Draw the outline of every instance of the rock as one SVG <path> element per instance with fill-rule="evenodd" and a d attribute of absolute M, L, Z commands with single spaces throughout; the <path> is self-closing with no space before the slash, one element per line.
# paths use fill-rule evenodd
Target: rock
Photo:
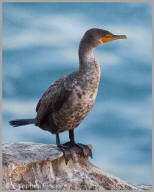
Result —
<path fill-rule="evenodd" d="M 29 143 L 21 142 L 23 143 L 5 143 L 2 145 L 3 167 L 3 180 L 2 182 L 3 186 L 3 190 L 53 190 L 107 190 L 105 189 L 112 190 L 147 190 L 151 189 L 151 186 L 138 185 L 134 185 L 126 182 L 101 170 L 88 161 L 88 157 L 86 158 L 81 157 L 78 153 L 74 153 L 73 157 L 66 166 L 65 162 L 64 157 L 62 152 L 57 149 L 56 145 L 51 144 Z M 91 144 L 88 146 L 92 148 Z"/>

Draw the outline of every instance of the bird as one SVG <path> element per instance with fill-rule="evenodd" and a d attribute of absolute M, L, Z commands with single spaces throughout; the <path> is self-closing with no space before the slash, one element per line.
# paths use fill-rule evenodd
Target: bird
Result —
<path fill-rule="evenodd" d="M 97 28 L 91 28 L 85 32 L 79 44 L 78 52 L 79 60 L 79 69 L 64 76 L 60 78 L 50 85 L 51 86 L 47 89 L 38 102 L 36 108 L 36 117 L 31 119 L 18 119 L 9 121 L 10 125 L 15 127 L 33 124 L 38 127 L 51 133 L 56 135 L 56 143 L 58 148 L 63 151 L 65 155 L 66 163 L 70 160 L 66 158 L 65 152 L 71 149 L 71 146 L 76 146 L 82 151 L 82 155 L 86 155 L 88 149 L 91 158 L 92 156 L 92 152 L 87 145 L 76 143 L 74 135 L 74 129 L 78 127 L 79 125 L 92 109 L 94 105 L 98 90 L 98 86 L 100 81 L 100 74 L 101 76 L 100 66 L 98 62 L 94 56 L 94 49 L 99 46 L 114 40 L 122 39 L 126 39 L 128 37 L 125 35 L 115 35 L 108 31 L 103 29 Z M 68 131 L 70 141 L 61 145 L 59 134 L 64 131 Z"/>

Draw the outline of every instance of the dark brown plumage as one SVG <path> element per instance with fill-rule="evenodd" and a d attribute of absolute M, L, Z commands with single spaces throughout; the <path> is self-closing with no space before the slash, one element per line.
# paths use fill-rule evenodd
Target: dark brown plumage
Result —
<path fill-rule="evenodd" d="M 100 45 L 109 41 L 117 39 L 123 39 L 127 37 L 123 35 L 119 36 L 114 35 L 108 31 L 100 29 L 95 28 L 87 31 L 84 35 L 80 42 L 79 49 L 79 70 L 62 77 L 53 83 L 42 96 L 37 105 L 36 110 L 37 114 L 35 119 L 27 119 L 27 124 L 25 120 L 15 120 L 10 122 L 11 125 L 16 126 L 24 125 L 28 124 L 33 123 L 37 126 L 54 134 L 56 134 L 57 138 L 57 145 L 60 146 L 59 133 L 68 130 L 71 142 L 75 144 L 73 131 L 81 122 L 87 115 L 92 108 L 94 104 L 96 97 L 99 83 L 100 79 L 100 68 L 98 63 L 94 57 L 93 50 Z"/>

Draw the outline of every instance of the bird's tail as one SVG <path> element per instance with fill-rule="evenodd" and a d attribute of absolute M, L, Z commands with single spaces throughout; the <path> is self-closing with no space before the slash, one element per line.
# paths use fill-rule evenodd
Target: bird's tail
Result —
<path fill-rule="evenodd" d="M 16 120 L 12 120 L 8 123 L 12 126 L 15 127 L 27 125 L 36 123 L 35 122 L 35 119 L 18 119 Z"/>

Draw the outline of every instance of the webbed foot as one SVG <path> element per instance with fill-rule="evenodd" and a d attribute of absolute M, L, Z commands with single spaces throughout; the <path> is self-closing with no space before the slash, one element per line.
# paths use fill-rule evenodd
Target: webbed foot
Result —
<path fill-rule="evenodd" d="M 80 151 L 81 156 L 85 157 L 90 156 L 92 159 L 93 157 L 91 148 L 87 145 L 82 144 L 78 143 L 74 143 L 75 146 L 79 148 L 81 152 Z"/>
<path fill-rule="evenodd" d="M 90 156 L 92 159 L 93 155 L 92 157 L 92 151 L 88 145 L 86 145 L 78 143 L 67 142 L 67 143 L 62 144 L 58 145 L 58 148 L 63 152 L 65 160 L 66 166 L 68 162 L 71 158 L 73 161 L 73 153 L 77 153 L 82 157 L 86 157 Z"/>
<path fill-rule="evenodd" d="M 59 147 L 58 148 L 63 152 L 66 165 L 67 165 L 68 162 L 71 158 L 73 161 L 73 152 L 70 146 L 66 146 L 65 144 L 61 144 L 57 146 Z"/>

